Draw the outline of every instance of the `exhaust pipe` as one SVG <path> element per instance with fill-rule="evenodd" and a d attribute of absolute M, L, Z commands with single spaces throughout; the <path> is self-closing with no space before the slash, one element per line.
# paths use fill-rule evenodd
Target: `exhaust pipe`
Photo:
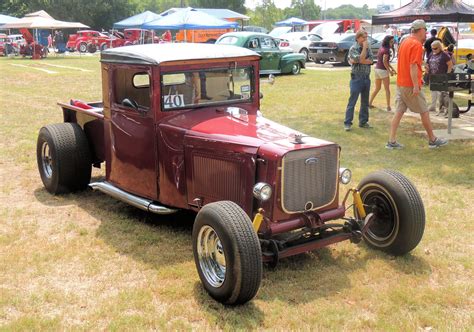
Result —
<path fill-rule="evenodd" d="M 103 182 L 98 182 L 90 183 L 89 185 L 94 191 L 98 190 L 108 195 L 124 202 L 135 207 L 145 211 L 161 215 L 170 214 L 174 213 L 178 211 L 177 209 L 168 208 L 154 203 L 150 200 L 137 196 L 122 190 L 109 183 L 105 181 Z"/>

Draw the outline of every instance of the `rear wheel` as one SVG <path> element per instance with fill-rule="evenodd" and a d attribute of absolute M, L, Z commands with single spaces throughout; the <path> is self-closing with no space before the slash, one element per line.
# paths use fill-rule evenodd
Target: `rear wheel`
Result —
<path fill-rule="evenodd" d="M 236 204 L 230 201 L 221 201 L 206 205 L 200 210 L 196 218 L 193 229 L 193 249 L 195 262 L 202 284 L 211 297 L 222 303 L 233 305 L 246 303 L 255 296 L 259 288 L 262 276 L 261 248 L 257 235 L 247 214 Z"/>
<path fill-rule="evenodd" d="M 309 58 L 309 54 L 308 49 L 304 48 L 302 49 L 301 49 L 299 53 L 303 54 L 305 57 L 306 61 L 307 61 L 311 60 Z"/>
<path fill-rule="evenodd" d="M 424 232 L 425 224 L 425 214 L 423 202 L 416 188 L 405 176 L 398 172 L 390 170 L 382 170 L 370 174 L 361 181 L 358 187 L 364 205 L 367 213 L 375 213 L 375 219 L 364 236 L 365 240 L 369 246 L 386 252 L 393 255 L 402 255 L 407 253 L 415 248 L 421 240 Z M 356 209 L 354 214 L 358 217 Z"/>
<path fill-rule="evenodd" d="M 349 52 L 348 50 L 344 57 L 344 60 L 343 64 L 347 66 L 351 65 L 350 64 L 349 59 Z"/>
<path fill-rule="evenodd" d="M 91 155 L 87 138 L 80 126 L 74 123 L 62 123 L 45 126 L 40 130 L 37 142 L 37 159 L 38 169 L 43 183 L 48 192 L 55 194 L 63 193 L 85 189 L 90 182 L 92 161 L 91 160 Z"/>
<path fill-rule="evenodd" d="M 97 47 L 96 45 L 91 43 L 92 44 L 88 44 L 87 47 L 87 51 L 90 53 L 95 53 L 97 51 Z"/>

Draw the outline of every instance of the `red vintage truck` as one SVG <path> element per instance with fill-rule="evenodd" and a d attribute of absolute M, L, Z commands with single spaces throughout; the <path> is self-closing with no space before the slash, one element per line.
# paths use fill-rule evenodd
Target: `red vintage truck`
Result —
<path fill-rule="evenodd" d="M 340 166 L 340 145 L 326 140 L 310 137 L 265 118 L 260 112 L 259 54 L 247 49 L 233 46 L 202 44 L 155 44 L 132 46 L 106 50 L 101 54 L 103 101 L 87 103 L 75 100 L 60 104 L 65 122 L 45 126 L 40 130 L 37 142 L 37 163 L 42 182 L 49 193 L 58 194 L 90 188 L 100 191 L 150 213 L 170 214 L 180 210 L 191 210 L 197 212 L 192 233 L 194 259 L 199 276 L 206 291 L 215 299 L 226 304 L 241 304 L 251 300 L 257 293 L 262 279 L 262 263 L 276 265 L 280 259 L 317 249 L 344 240 L 358 242 L 364 239 L 370 247 L 395 255 L 403 255 L 414 249 L 422 239 L 425 223 L 425 213 L 422 200 L 413 184 L 399 172 L 391 170 L 377 171 L 366 176 L 356 187 L 343 190 L 340 186 L 350 183 L 351 171 Z M 90 183 L 92 167 L 105 167 L 105 179 Z M 346 210 L 354 206 L 354 217 L 346 215 Z"/>
<path fill-rule="evenodd" d="M 97 50 L 104 50 L 108 48 L 113 48 L 117 47 L 134 45 L 140 43 L 158 43 L 159 39 L 152 31 L 141 29 L 125 29 L 123 33 L 116 31 L 110 34 L 107 34 L 91 30 L 83 30 L 79 31 L 75 34 L 70 35 L 67 42 L 66 47 L 69 51 L 77 51 L 82 53 L 89 52 L 93 53 Z"/>

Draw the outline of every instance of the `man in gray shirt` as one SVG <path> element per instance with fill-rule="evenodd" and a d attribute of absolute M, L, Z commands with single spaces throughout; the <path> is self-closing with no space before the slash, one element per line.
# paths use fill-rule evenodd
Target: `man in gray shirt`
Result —
<path fill-rule="evenodd" d="M 373 64 L 373 55 L 368 43 L 368 39 L 367 32 L 363 30 L 358 30 L 355 36 L 356 41 L 349 51 L 348 57 L 351 64 L 350 96 L 346 110 L 344 125 L 344 129 L 347 131 L 351 130 L 352 122 L 354 115 L 354 109 L 360 94 L 361 97 L 361 104 L 359 114 L 359 127 L 364 128 L 371 128 L 368 122 L 369 118 L 369 110 L 370 76 L 371 65 Z"/>

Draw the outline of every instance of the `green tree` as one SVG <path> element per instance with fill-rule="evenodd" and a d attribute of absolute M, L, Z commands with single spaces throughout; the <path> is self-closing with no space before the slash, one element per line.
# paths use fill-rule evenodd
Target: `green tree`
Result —
<path fill-rule="evenodd" d="M 21 17 L 28 13 L 44 10 L 56 19 L 68 21 L 78 21 L 88 25 L 92 28 L 98 29 L 103 28 L 108 28 L 112 27 L 113 23 L 130 16 L 136 13 L 138 0 L 90 0 L 86 2 L 71 0 L 8 0 L 1 3 L 0 10 L 4 13 L 18 17 Z"/>
<path fill-rule="evenodd" d="M 285 18 L 293 17 L 297 17 L 306 20 L 315 20 L 320 18 L 321 12 L 321 7 L 320 7 L 314 3 L 314 0 L 292 0 L 290 7 L 284 9 L 284 14 Z"/>
<path fill-rule="evenodd" d="M 248 10 L 247 11 L 246 15 L 250 17 L 250 20 L 253 25 L 261 26 L 271 30 L 274 23 L 283 19 L 284 18 L 282 10 L 276 7 L 276 6 L 272 0 L 263 0 L 261 5 L 257 6 L 254 11 Z"/>
<path fill-rule="evenodd" d="M 241 13 L 245 13 L 246 10 L 245 5 L 245 0 L 191 0 L 191 6 L 193 6 L 199 8 L 217 8 L 228 9 Z"/>

